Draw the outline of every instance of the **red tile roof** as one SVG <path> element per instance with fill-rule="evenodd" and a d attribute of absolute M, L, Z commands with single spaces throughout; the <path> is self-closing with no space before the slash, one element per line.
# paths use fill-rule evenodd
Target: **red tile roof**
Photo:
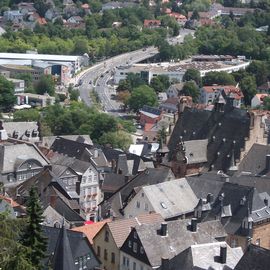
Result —
<path fill-rule="evenodd" d="M 234 98 L 237 99 L 242 99 L 244 96 L 242 92 L 238 87 L 231 85 L 224 86 L 220 85 L 216 85 L 214 86 L 204 86 L 203 89 L 205 92 L 210 93 L 215 93 L 213 92 L 224 90 L 224 91 L 227 96 L 231 94 L 233 94 Z"/>
<path fill-rule="evenodd" d="M 156 26 L 160 26 L 161 25 L 161 21 L 159 20 L 144 20 L 144 27 Z"/>
<path fill-rule="evenodd" d="M 96 235 L 103 227 L 106 223 L 112 221 L 109 219 L 107 219 L 105 220 L 91 224 L 85 225 L 78 227 L 73 228 L 70 230 L 81 232 L 85 234 L 85 235 L 88 239 L 91 244 L 93 244 L 93 239 Z"/>

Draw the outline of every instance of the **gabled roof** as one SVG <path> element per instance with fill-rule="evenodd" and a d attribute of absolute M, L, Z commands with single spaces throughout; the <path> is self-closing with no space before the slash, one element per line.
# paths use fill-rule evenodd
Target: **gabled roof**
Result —
<path fill-rule="evenodd" d="M 44 233 L 48 240 L 47 248 L 47 252 L 48 256 L 45 261 L 49 260 L 52 261 L 52 254 L 56 249 L 57 245 L 57 241 L 60 237 L 60 240 L 64 240 L 64 245 L 59 247 L 60 251 L 63 250 L 65 254 L 69 254 L 69 258 L 65 255 L 62 260 L 60 257 L 60 264 L 63 259 L 67 261 L 62 263 L 64 264 L 68 263 L 68 267 L 72 262 L 74 268 L 70 269 L 79 269 L 75 265 L 76 261 L 78 261 L 83 256 L 86 260 L 88 269 L 95 269 L 95 267 L 99 267 L 99 261 L 96 256 L 94 251 L 87 238 L 82 233 L 70 230 L 65 230 L 65 235 L 60 235 L 62 229 L 51 227 L 43 226 Z M 61 269 L 66 270 L 71 268 L 53 268 L 55 270 Z M 59 267 L 62 267 L 61 263 Z M 69 245 L 70 249 L 67 246 Z M 51 258 L 48 257 L 51 256 Z M 46 261 L 45 264 L 46 266 Z"/>
<path fill-rule="evenodd" d="M 206 220 L 221 218 L 221 221 L 226 231 L 231 234 L 242 235 L 246 235 L 246 231 L 242 227 L 242 223 L 245 218 L 251 217 L 253 222 L 257 222 L 264 219 L 270 218 L 270 211 L 269 207 L 265 205 L 264 201 L 260 198 L 259 194 L 255 188 L 251 187 L 242 186 L 235 184 L 225 182 L 218 196 L 212 205 L 212 208 L 205 219 Z M 230 211 L 226 211 L 228 207 Z M 229 212 L 229 215 L 225 214 Z"/>
<path fill-rule="evenodd" d="M 131 227 L 133 227 L 144 224 L 150 224 L 158 222 L 160 223 L 164 221 L 162 217 L 158 214 L 157 213 L 153 213 L 151 214 L 146 214 L 138 215 L 138 216 L 134 218 L 124 219 L 108 222 L 107 225 L 111 233 L 118 248 L 120 248 L 123 244 L 130 232 Z"/>
<path fill-rule="evenodd" d="M 239 159 L 241 148 L 244 148 L 245 142 L 245 137 L 249 138 L 250 117 L 245 110 L 230 107 L 226 107 L 224 112 L 214 111 L 209 111 L 186 108 L 177 122 L 175 126 L 168 145 L 170 151 L 173 151 L 180 139 L 179 138 L 181 135 L 183 141 L 208 139 L 207 154 L 207 163 L 203 166 L 207 169 L 221 170 L 225 171 L 230 167 L 232 150 L 234 150 L 235 159 Z"/>
<path fill-rule="evenodd" d="M 52 265 L 53 269 L 58 270 L 74 270 L 76 269 L 74 260 L 73 259 L 72 253 L 69 241 L 66 230 L 64 226 L 62 226 L 59 233 L 54 252 L 52 261 L 53 261 Z"/>
<path fill-rule="evenodd" d="M 178 270 L 179 265 L 181 265 L 181 270 L 185 270 L 198 269 L 202 270 L 215 269 L 215 270 L 222 269 L 234 269 L 234 268 L 240 259 L 243 254 L 241 247 L 236 248 L 232 248 L 225 242 L 216 242 L 212 243 L 200 244 L 195 244 L 169 261 L 169 270 Z M 220 252 L 221 246 L 226 248 L 226 262 L 221 264 L 220 260 Z M 161 266 L 158 270 L 162 270 Z"/>
<path fill-rule="evenodd" d="M 105 219 L 107 220 L 100 221 L 92 224 L 82 225 L 84 226 L 75 227 L 70 230 L 79 232 L 84 233 L 84 234 L 88 239 L 91 244 L 93 244 L 93 239 L 103 227 L 106 224 L 112 220 L 109 219 Z"/>
<path fill-rule="evenodd" d="M 269 269 L 270 261 L 270 250 L 268 249 L 263 248 L 259 246 L 251 244 L 252 245 L 249 245 L 246 251 L 234 269 L 235 270 L 267 270 Z"/>
<path fill-rule="evenodd" d="M 210 93 L 219 92 L 224 91 L 227 96 L 232 95 L 233 95 L 234 99 L 242 99 L 244 96 L 241 90 L 237 87 L 233 85 L 216 85 L 212 86 L 203 86 L 202 88 L 205 92 Z"/>
<path fill-rule="evenodd" d="M 122 203 L 129 195 L 133 190 L 136 187 L 147 185 L 149 185 L 171 180 L 175 178 L 170 168 L 164 167 L 157 168 L 149 168 L 139 174 L 126 183 L 109 198 L 105 200 L 100 203 L 101 209 L 101 215 L 106 218 L 111 209 L 113 214 L 116 217 L 120 217 L 121 215 L 119 211 L 123 206 Z"/>
<path fill-rule="evenodd" d="M 152 267 L 156 267 L 161 265 L 161 258 L 166 258 L 171 259 L 191 246 L 190 245 L 216 242 L 215 238 L 219 238 L 226 237 L 226 234 L 219 221 L 215 221 L 200 223 L 197 224 L 197 232 L 192 232 L 189 228 L 190 220 L 176 220 L 174 221 L 167 222 L 167 236 L 161 236 L 158 232 L 162 223 L 154 223 L 147 225 L 143 224 L 135 227 L 138 237 L 141 242 L 149 262 Z"/>
<path fill-rule="evenodd" d="M 148 199 L 154 209 L 155 212 L 160 214 L 164 219 L 168 219 L 192 212 L 194 211 L 194 209 L 198 202 L 198 200 L 196 196 L 193 192 L 185 178 L 173 180 L 153 185 L 151 185 L 142 187 L 142 191 Z"/>

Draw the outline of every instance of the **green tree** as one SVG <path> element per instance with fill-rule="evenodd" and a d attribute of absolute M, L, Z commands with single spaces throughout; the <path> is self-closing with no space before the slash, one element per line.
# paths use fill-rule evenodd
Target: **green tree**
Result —
<path fill-rule="evenodd" d="M 14 120 L 15 122 L 24 121 L 38 121 L 39 117 L 39 111 L 36 109 L 26 109 L 28 110 L 23 110 L 15 111 L 13 115 Z"/>
<path fill-rule="evenodd" d="M 197 10 L 194 10 L 190 19 L 195 20 L 199 20 L 200 18 L 200 16 Z"/>
<path fill-rule="evenodd" d="M 250 73 L 255 76 L 256 80 L 256 84 L 259 86 L 264 83 L 267 82 L 270 75 L 269 67 L 266 62 L 262 61 L 252 61 L 252 63 L 248 66 L 246 70 Z"/>
<path fill-rule="evenodd" d="M 137 112 L 145 105 L 154 106 L 157 104 L 157 96 L 155 92 L 151 87 L 144 85 L 143 85 L 136 88 L 133 90 L 129 99 L 129 108 Z"/>
<path fill-rule="evenodd" d="M 32 187 L 29 193 L 29 199 L 27 203 L 27 214 L 29 219 L 21 237 L 21 243 L 26 247 L 30 248 L 29 259 L 36 269 L 43 269 L 41 262 L 45 258 L 45 254 L 47 249 L 47 243 L 46 239 L 43 234 L 42 225 L 43 219 L 42 215 L 43 211 L 39 200 L 38 193 L 35 187 Z"/>
<path fill-rule="evenodd" d="M 194 102 L 197 102 L 200 92 L 199 94 L 199 87 L 192 81 L 187 81 L 189 82 L 185 82 L 185 83 L 182 90 L 183 93 L 188 96 L 191 96 Z"/>
<path fill-rule="evenodd" d="M 0 109 L 4 111 L 10 111 L 15 103 L 16 102 L 16 98 L 14 94 L 14 84 L 2 76 L 0 76 Z"/>
<path fill-rule="evenodd" d="M 53 79 L 52 75 L 42 75 L 39 81 L 36 85 L 35 88 L 37 93 L 39 94 L 43 94 L 47 93 L 51 96 L 54 96 L 55 92 L 55 83 Z"/>
<path fill-rule="evenodd" d="M 123 131 L 120 130 L 120 131 L 104 133 L 99 140 L 99 143 L 103 145 L 109 144 L 110 145 L 114 148 L 119 148 L 123 150 L 128 150 L 128 149 L 131 143 L 132 145 L 132 140 L 131 136 L 127 133 Z"/>
<path fill-rule="evenodd" d="M 189 81 L 195 81 L 198 86 L 202 86 L 202 81 L 201 76 L 199 71 L 195 69 L 187 69 L 187 70 L 184 75 L 183 78 L 183 80 L 184 82 Z"/>
<path fill-rule="evenodd" d="M 29 249 L 18 243 L 18 239 L 21 231 L 25 223 L 25 219 L 18 219 L 10 217 L 8 211 L 0 212 L 0 247 L 1 245 L 0 255 L 1 269 L 6 270 L 14 269 L 15 270 L 35 270 L 34 266 L 32 265 L 30 260 L 28 259 L 27 254 L 29 253 Z"/>
<path fill-rule="evenodd" d="M 207 85 L 208 86 L 216 84 L 221 85 L 235 85 L 236 83 L 234 79 L 233 75 L 225 72 L 219 72 L 213 71 L 215 72 L 208 72 L 203 79 L 203 85 Z"/>
<path fill-rule="evenodd" d="M 239 86 L 242 91 L 244 95 L 244 99 L 245 105 L 249 105 L 251 104 L 251 100 L 257 92 L 256 81 L 254 76 L 249 76 L 251 75 L 244 77 L 240 82 Z"/>
<path fill-rule="evenodd" d="M 159 75 L 155 77 L 154 76 L 150 83 L 150 85 L 157 93 L 166 91 L 166 90 L 169 86 L 170 84 L 169 77 L 165 75 Z"/>
<path fill-rule="evenodd" d="M 145 81 L 141 78 L 140 74 L 130 73 L 128 73 L 126 79 L 126 80 L 129 84 L 131 88 L 131 90 L 135 88 L 145 84 Z"/>

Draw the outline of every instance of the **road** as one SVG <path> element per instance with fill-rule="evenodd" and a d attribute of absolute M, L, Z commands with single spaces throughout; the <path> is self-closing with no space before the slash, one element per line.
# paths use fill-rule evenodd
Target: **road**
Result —
<path fill-rule="evenodd" d="M 153 47 L 149 47 L 147 48 L 123 54 L 110 58 L 95 65 L 91 67 L 84 71 L 75 78 L 75 83 L 81 82 L 81 85 L 79 86 L 80 96 L 87 106 L 93 105 L 89 96 L 89 92 L 94 88 L 97 93 L 98 93 L 103 109 L 110 114 L 119 115 L 119 103 L 111 99 L 112 89 L 107 83 L 110 79 L 112 75 L 111 73 L 114 68 L 122 64 L 132 64 L 137 63 L 150 57 L 158 53 L 157 48 Z M 169 43 L 174 45 L 178 43 L 182 43 L 186 35 L 191 34 L 193 35 L 194 31 L 192 30 L 184 29 L 180 32 L 179 36 L 167 39 Z"/>

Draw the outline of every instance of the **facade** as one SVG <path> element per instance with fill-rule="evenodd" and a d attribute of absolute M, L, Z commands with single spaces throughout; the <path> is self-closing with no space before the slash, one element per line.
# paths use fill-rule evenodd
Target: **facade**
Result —
<path fill-rule="evenodd" d="M 95 252 L 102 263 L 101 267 L 108 270 L 117 270 L 121 269 L 120 253 L 120 249 L 130 232 L 131 228 L 136 226 L 142 223 L 145 224 L 149 224 L 157 222 L 162 222 L 163 220 L 161 216 L 157 214 L 147 214 L 141 215 L 135 218 L 118 220 L 106 223 L 98 233 L 93 239 Z"/>
<path fill-rule="evenodd" d="M 9 11 L 4 11 L 3 15 L 3 19 L 6 21 L 9 21 L 14 23 L 18 23 L 22 21 L 23 19 L 23 14 L 18 10 L 7 10 Z"/>
<path fill-rule="evenodd" d="M 144 105 L 142 109 L 140 111 L 140 124 L 144 126 L 146 124 L 154 124 L 158 122 L 161 118 L 161 110 L 159 110 L 159 109 Z"/>
<path fill-rule="evenodd" d="M 30 105 L 34 107 L 46 107 L 55 103 L 55 97 L 51 96 L 47 94 L 42 95 L 29 93 L 19 93 L 15 96 L 17 96 L 17 105 L 23 105 L 25 104 Z"/>
<path fill-rule="evenodd" d="M 213 86 L 205 86 L 200 89 L 200 95 L 199 102 L 202 104 L 208 105 L 209 104 L 213 104 L 219 97 L 222 93 L 225 97 L 225 99 L 229 97 L 233 99 L 233 106 L 239 109 L 243 101 L 244 96 L 242 92 L 239 88 L 232 85 L 228 86 L 215 85 Z"/>
<path fill-rule="evenodd" d="M 37 174 L 42 170 L 44 166 L 48 166 L 49 162 L 43 154 L 39 150 L 34 144 L 28 142 L 23 143 L 22 141 L 18 141 L 14 139 L 7 139 L 6 141 L 2 141 L 0 145 L 1 165 L 1 180 L 4 184 L 9 185 L 24 181 Z"/>
<path fill-rule="evenodd" d="M 251 103 L 251 107 L 254 108 L 262 106 L 265 98 L 268 97 L 266 98 L 270 97 L 270 95 L 266 93 L 262 93 L 264 94 L 257 94 L 252 98 Z"/>
<path fill-rule="evenodd" d="M 181 82 L 185 73 L 187 69 L 196 69 L 200 71 L 201 77 L 204 77 L 208 72 L 215 71 L 219 72 L 222 71 L 229 73 L 245 69 L 250 63 L 249 61 L 244 61 L 240 59 L 233 59 L 230 61 L 193 61 L 192 59 L 188 59 L 175 63 L 170 63 L 166 62 L 153 64 L 141 64 L 125 65 L 119 66 L 115 69 L 114 76 L 114 82 L 118 85 L 120 80 L 125 80 L 128 73 L 132 73 L 139 74 L 143 80 L 146 80 L 150 85 L 151 79 L 159 75 L 167 75 L 171 81 L 175 80 Z"/>
<path fill-rule="evenodd" d="M 140 214 L 147 213 L 155 212 L 160 214 L 165 220 L 171 219 L 175 219 L 186 215 L 190 215 L 193 211 L 198 202 L 197 198 L 190 187 L 185 178 L 182 178 L 154 185 L 145 186 L 141 188 L 139 192 L 137 192 L 135 196 L 131 196 L 127 199 L 128 203 L 123 210 L 125 218 L 135 217 Z"/>
<path fill-rule="evenodd" d="M 25 81 L 23 80 L 16 79 L 10 78 L 8 78 L 6 79 L 10 81 L 14 84 L 14 88 L 15 94 L 19 93 L 23 93 L 25 88 Z"/>

